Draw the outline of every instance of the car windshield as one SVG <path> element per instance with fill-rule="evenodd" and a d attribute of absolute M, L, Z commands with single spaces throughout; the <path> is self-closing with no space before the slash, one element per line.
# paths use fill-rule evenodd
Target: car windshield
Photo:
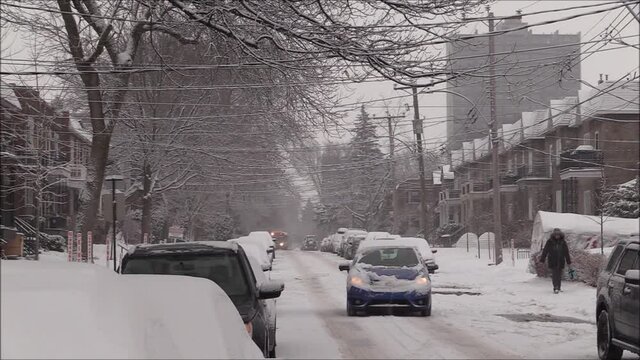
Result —
<path fill-rule="evenodd" d="M 237 255 L 232 252 L 212 255 L 166 255 L 131 258 L 123 264 L 123 274 L 181 275 L 205 278 L 213 281 L 224 290 L 236 306 L 250 301 L 251 295 L 246 275 L 242 268 Z"/>
<path fill-rule="evenodd" d="M 358 261 L 358 264 L 364 264 L 373 266 L 396 267 L 410 267 L 420 264 L 414 249 L 410 248 L 378 248 L 365 251 Z"/>

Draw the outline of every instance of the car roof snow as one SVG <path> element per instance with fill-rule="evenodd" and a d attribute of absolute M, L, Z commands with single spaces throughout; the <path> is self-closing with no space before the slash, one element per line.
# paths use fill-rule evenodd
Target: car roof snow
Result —
<path fill-rule="evenodd" d="M 137 245 L 133 250 L 129 252 L 129 255 L 140 256 L 151 256 L 167 254 L 188 253 L 209 254 L 218 253 L 222 251 L 230 251 L 237 252 L 238 248 L 237 244 L 219 241 L 201 241 L 197 242 L 190 242 L 166 244 L 149 244 Z"/>

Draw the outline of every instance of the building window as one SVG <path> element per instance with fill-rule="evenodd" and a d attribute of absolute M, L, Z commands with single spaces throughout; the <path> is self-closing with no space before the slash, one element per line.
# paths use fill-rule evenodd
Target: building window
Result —
<path fill-rule="evenodd" d="M 35 125 L 33 118 L 29 117 L 27 120 L 27 128 L 28 126 L 27 133 L 27 140 L 29 144 L 34 145 Z"/>
<path fill-rule="evenodd" d="M 590 190 L 586 190 L 583 194 L 583 214 L 586 215 L 591 215 L 592 197 L 591 191 Z"/>
<path fill-rule="evenodd" d="M 563 212 L 562 201 L 562 191 L 560 190 L 556 190 L 555 195 L 555 211 L 559 213 L 561 213 Z"/>
<path fill-rule="evenodd" d="M 512 170 L 512 160 L 510 157 L 507 161 L 507 170 L 510 171 Z"/>
<path fill-rule="evenodd" d="M 591 145 L 591 137 L 589 132 L 588 132 L 583 135 L 583 144 L 586 145 Z"/>
<path fill-rule="evenodd" d="M 533 173 L 533 152 L 534 151 L 530 150 L 528 152 L 528 173 L 531 174 Z"/>
<path fill-rule="evenodd" d="M 556 164 L 559 165 L 561 160 L 562 146 L 562 142 L 560 138 L 559 138 L 557 139 L 556 140 L 556 153 L 557 155 L 556 160 Z"/>
<path fill-rule="evenodd" d="M 54 153 L 56 158 L 59 157 L 59 134 L 56 132 L 54 132 L 53 135 L 53 147 Z"/>
<path fill-rule="evenodd" d="M 507 204 L 507 219 L 508 221 L 512 221 L 513 219 L 513 212 L 514 212 L 513 208 L 513 204 L 512 203 L 508 203 L 510 204 Z"/>
<path fill-rule="evenodd" d="M 408 191 L 408 203 L 411 204 L 419 204 L 420 202 L 420 192 L 415 190 L 410 190 L 412 191 Z"/>
<path fill-rule="evenodd" d="M 600 140 L 599 133 L 597 130 L 594 134 L 594 145 L 596 150 L 599 150 L 600 148 Z"/>

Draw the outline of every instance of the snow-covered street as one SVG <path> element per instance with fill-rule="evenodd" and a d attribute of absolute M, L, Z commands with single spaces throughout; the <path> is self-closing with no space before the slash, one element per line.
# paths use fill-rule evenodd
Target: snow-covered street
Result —
<path fill-rule="evenodd" d="M 271 277 L 285 280 L 286 290 L 278 301 L 278 356 L 284 358 L 554 358 L 589 359 L 596 358 L 595 289 L 578 283 L 565 283 L 563 294 L 553 295 L 550 280 L 537 278 L 525 271 L 527 260 L 518 260 L 514 268 L 509 258 L 499 267 L 487 266 L 487 258 L 479 260 L 463 249 L 439 249 L 438 260 L 441 270 L 432 276 L 434 291 L 432 317 L 374 315 L 365 317 L 346 317 L 345 273 L 338 270 L 338 264 L 344 260 L 333 254 L 316 252 L 280 251 Z M 523 321 L 510 320 L 504 316 L 523 315 Z M 633 354 L 625 353 L 625 357 L 634 358 Z"/>

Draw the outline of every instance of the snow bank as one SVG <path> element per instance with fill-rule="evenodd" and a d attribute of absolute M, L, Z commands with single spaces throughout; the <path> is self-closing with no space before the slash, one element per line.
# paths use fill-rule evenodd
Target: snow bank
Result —
<path fill-rule="evenodd" d="M 102 267 L 89 264 L 56 262 L 4 261 L 2 265 L 1 318 L 2 346 L 0 354 L 3 358 L 262 358 L 261 353 L 247 334 L 238 313 L 228 297 L 216 284 L 205 279 L 190 277 L 146 275 L 118 275 Z"/>
<path fill-rule="evenodd" d="M 531 242 L 531 251 L 540 251 L 549 237 L 554 228 L 559 228 L 564 232 L 569 245 L 575 248 L 584 249 L 595 247 L 599 247 L 600 230 L 600 217 L 569 213 L 559 213 L 539 211 L 536 216 L 533 226 Z M 624 239 L 635 233 L 640 232 L 640 224 L 639 219 L 629 219 L 613 217 L 605 217 L 603 229 L 605 246 L 608 247 L 615 245 L 620 239 Z"/>
<path fill-rule="evenodd" d="M 467 242 L 470 248 L 477 248 L 478 246 L 478 237 L 475 233 L 471 233 L 469 232 L 464 234 L 460 237 L 456 243 L 455 247 L 460 248 L 466 248 L 467 246 Z"/>

